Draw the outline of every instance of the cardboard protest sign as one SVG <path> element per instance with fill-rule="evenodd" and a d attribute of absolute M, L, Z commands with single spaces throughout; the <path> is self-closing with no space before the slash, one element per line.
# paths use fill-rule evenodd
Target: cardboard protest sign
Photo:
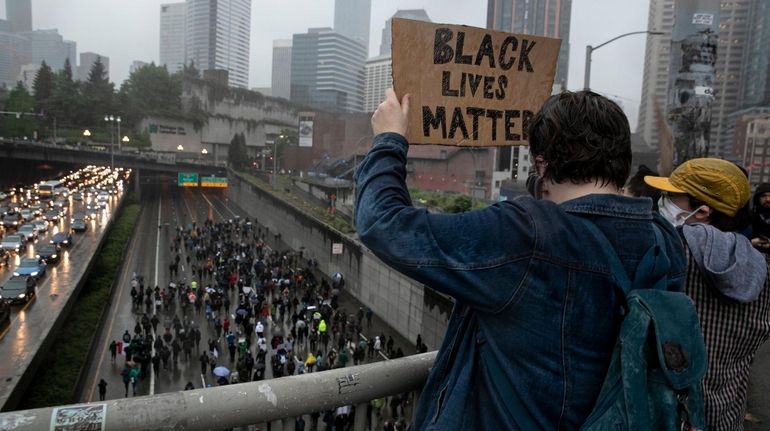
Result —
<path fill-rule="evenodd" d="M 438 24 L 395 18 L 392 22 L 392 64 L 394 89 L 399 99 L 406 93 L 411 94 L 408 140 L 411 144 L 432 144 L 474 147 L 528 145 L 527 124 L 551 94 L 561 40 L 529 35 L 519 35 L 466 26 Z"/>

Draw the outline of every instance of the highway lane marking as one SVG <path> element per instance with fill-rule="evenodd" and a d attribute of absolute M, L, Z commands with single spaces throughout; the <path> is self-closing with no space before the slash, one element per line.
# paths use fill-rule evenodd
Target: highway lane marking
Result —
<path fill-rule="evenodd" d="M 228 203 L 223 202 L 221 198 L 219 198 L 215 197 L 215 200 L 219 201 L 227 211 L 231 213 L 234 217 L 238 215 L 237 214 L 231 210 L 227 204 Z M 205 196 L 204 197 L 205 199 Z"/>
<path fill-rule="evenodd" d="M 195 213 L 192 211 L 187 203 L 187 201 L 185 198 L 186 193 L 183 192 L 182 197 L 182 201 L 185 207 L 192 223 L 196 221 Z"/>
<path fill-rule="evenodd" d="M 161 227 L 161 218 L 162 206 L 161 195 L 159 195 L 158 223 L 157 223 L 158 227 L 156 237 L 155 263 L 154 286 L 158 286 L 159 268 L 159 258 Z M 155 389 L 155 378 L 154 367 L 150 366 L 150 395 L 154 395 Z M 157 306 L 154 295 L 152 299 L 153 309 L 153 315 L 157 315 Z M 153 342 L 151 346 L 151 356 L 155 356 L 155 343 Z M 154 340 L 156 335 L 153 328 L 152 335 Z"/>
<path fill-rule="evenodd" d="M 225 220 L 225 218 L 222 213 L 219 212 L 213 204 L 205 195 L 206 194 L 201 193 L 201 195 L 208 203 L 210 207 L 211 208 L 217 213 L 222 220 Z"/>

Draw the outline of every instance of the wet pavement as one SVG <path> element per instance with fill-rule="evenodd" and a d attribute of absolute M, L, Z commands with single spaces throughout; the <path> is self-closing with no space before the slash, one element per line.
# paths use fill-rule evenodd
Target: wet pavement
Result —
<path fill-rule="evenodd" d="M 16 389 L 17 384 L 29 377 L 28 371 L 31 364 L 44 343 L 62 310 L 70 299 L 77 285 L 86 271 L 86 264 L 91 258 L 105 232 L 119 198 L 114 196 L 110 198 L 108 210 L 103 211 L 93 220 L 89 221 L 87 231 L 83 233 L 73 233 L 73 245 L 68 249 L 63 249 L 60 262 L 47 265 L 46 274 L 39 280 L 35 297 L 23 306 L 13 306 L 10 325 L 0 335 L 0 379 L 3 383 L 0 387 L 0 406 L 5 406 Z M 73 212 L 79 212 L 90 200 L 73 201 L 71 196 L 64 216 L 56 223 L 49 223 L 48 231 L 40 235 L 36 241 L 28 244 L 25 251 L 13 257 L 8 267 L 3 267 L 0 271 L 0 284 L 4 284 L 12 275 L 14 269 L 18 266 L 21 256 L 34 257 L 36 247 L 47 243 L 56 232 L 69 230 L 69 222 Z M 11 400 L 12 405 L 17 400 Z"/>

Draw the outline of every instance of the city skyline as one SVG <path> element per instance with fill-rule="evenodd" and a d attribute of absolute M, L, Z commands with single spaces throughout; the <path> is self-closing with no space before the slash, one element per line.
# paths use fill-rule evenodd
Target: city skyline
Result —
<path fill-rule="evenodd" d="M 71 0 L 65 3 L 52 0 L 32 0 L 34 29 L 57 28 L 65 39 L 77 42 L 79 51 L 97 52 L 111 58 L 111 77 L 118 86 L 128 76 L 131 63 L 137 60 L 159 64 L 160 6 L 169 0 L 140 0 L 128 5 L 112 0 Z M 334 0 L 296 0 L 278 3 L 265 0 L 252 0 L 252 14 L 249 87 L 271 87 L 272 45 L 274 39 L 290 39 L 294 33 L 303 33 L 312 27 L 332 27 L 334 20 Z M 649 0 L 643 0 L 621 5 L 611 0 L 573 0 L 570 36 L 570 61 L 567 88 L 575 90 L 582 88 L 585 45 L 596 45 L 624 32 L 646 29 Z M 626 112 L 634 129 L 641 90 L 644 55 L 644 37 L 626 39 L 605 47 L 593 55 L 592 87 L 599 92 L 616 97 L 626 102 Z M 433 21 L 486 27 L 487 0 L 459 1 L 424 0 L 419 3 L 403 0 L 386 2 L 372 2 L 370 27 L 369 56 L 375 56 L 379 53 L 382 31 L 385 21 L 399 9 L 424 8 Z M 603 22 L 602 26 L 593 25 L 598 18 Z M 0 7 L 0 18 L 4 18 L 5 9 Z"/>

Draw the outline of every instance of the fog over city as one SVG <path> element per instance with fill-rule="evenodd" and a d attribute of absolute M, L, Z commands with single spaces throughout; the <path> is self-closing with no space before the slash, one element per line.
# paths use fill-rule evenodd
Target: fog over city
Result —
<path fill-rule="evenodd" d="M 131 63 L 136 60 L 157 63 L 159 58 L 159 39 L 160 5 L 171 2 L 167 0 L 33 0 L 33 29 L 58 29 L 64 39 L 76 41 L 78 52 L 95 52 L 110 57 L 110 79 L 118 85 L 128 76 Z M 249 87 L 269 87 L 271 82 L 272 44 L 274 39 L 290 39 L 294 33 L 303 33 L 313 27 L 332 27 L 334 19 L 334 0 L 254 0 L 251 4 L 251 26 Z M 580 89 L 583 84 L 585 46 L 599 44 L 622 33 L 647 29 L 649 0 L 575 0 L 572 5 L 568 89 Z M 628 38 L 603 48 L 593 54 L 592 88 L 621 101 L 634 129 L 640 97 L 644 58 L 645 35 Z M 425 9 L 432 21 L 486 27 L 487 0 L 398 0 L 394 1 L 374 0 L 371 9 L 369 56 L 378 55 L 384 22 L 399 9 Z M 0 7 L 0 17 L 4 18 L 5 9 Z"/>

